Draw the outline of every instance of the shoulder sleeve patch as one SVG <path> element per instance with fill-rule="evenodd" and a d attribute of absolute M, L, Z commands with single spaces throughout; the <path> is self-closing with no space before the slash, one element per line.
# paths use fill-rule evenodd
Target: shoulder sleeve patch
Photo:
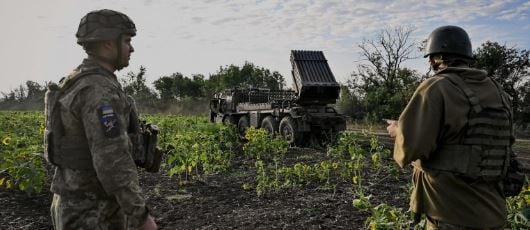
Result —
<path fill-rule="evenodd" d="M 120 129 L 119 124 L 118 118 L 112 107 L 113 106 L 101 106 L 99 109 L 100 119 L 103 129 L 104 133 L 106 137 L 115 137 L 119 135 L 120 134 L 119 129 Z"/>

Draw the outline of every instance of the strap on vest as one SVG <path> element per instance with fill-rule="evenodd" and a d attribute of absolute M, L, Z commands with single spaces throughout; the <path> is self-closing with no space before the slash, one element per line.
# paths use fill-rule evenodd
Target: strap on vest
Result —
<path fill-rule="evenodd" d="M 455 74 L 444 74 L 445 77 L 463 91 L 471 105 L 471 106 L 476 113 L 480 113 L 482 110 L 482 108 L 479 103 L 479 99 L 477 98 L 475 94 L 467 85 L 461 77 Z"/>
<path fill-rule="evenodd" d="M 503 92 L 501 87 L 498 82 L 492 79 L 491 79 L 495 86 L 505 108 L 508 108 L 508 112 L 510 125 L 512 128 L 510 135 L 512 138 L 510 139 L 510 143 L 508 144 L 506 148 L 507 154 L 504 165 L 502 174 L 504 178 L 508 173 L 509 168 L 513 152 L 512 149 L 512 145 L 515 140 L 513 128 L 513 112 L 509 100 Z"/>

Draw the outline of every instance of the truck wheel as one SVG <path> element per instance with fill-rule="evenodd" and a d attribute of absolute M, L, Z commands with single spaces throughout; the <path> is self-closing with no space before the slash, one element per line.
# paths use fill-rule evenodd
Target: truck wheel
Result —
<path fill-rule="evenodd" d="M 230 115 L 228 115 L 224 117 L 223 120 L 223 124 L 227 125 L 230 124 L 236 124 L 236 120 L 234 116 Z"/>
<path fill-rule="evenodd" d="M 278 130 L 278 125 L 274 117 L 269 115 L 262 120 L 261 124 L 261 128 L 263 128 L 267 133 L 272 135 L 276 133 Z"/>
<path fill-rule="evenodd" d="M 285 140 L 290 144 L 292 144 L 299 145 L 301 142 L 303 134 L 299 132 L 298 133 L 297 127 L 295 122 L 290 116 L 286 116 L 280 121 L 279 130 L 280 133 Z"/>
<path fill-rule="evenodd" d="M 249 121 L 248 116 L 241 116 L 239 120 L 237 125 L 239 134 L 241 139 L 245 139 L 245 135 L 247 130 L 249 127 Z"/>

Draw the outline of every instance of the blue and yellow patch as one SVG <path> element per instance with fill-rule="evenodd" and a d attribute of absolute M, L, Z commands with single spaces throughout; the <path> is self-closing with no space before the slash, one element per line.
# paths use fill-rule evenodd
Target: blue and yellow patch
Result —
<path fill-rule="evenodd" d="M 112 107 L 113 106 L 102 106 L 101 108 L 102 112 L 102 116 L 103 115 L 114 113 L 114 111 Z"/>
<path fill-rule="evenodd" d="M 105 136 L 110 137 L 115 137 L 119 135 L 119 125 L 118 118 L 112 107 L 113 106 L 101 106 L 99 109 L 100 119 Z"/>

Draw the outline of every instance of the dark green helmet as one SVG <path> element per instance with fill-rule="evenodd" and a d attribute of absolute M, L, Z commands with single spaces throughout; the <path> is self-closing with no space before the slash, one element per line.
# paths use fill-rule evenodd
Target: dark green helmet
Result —
<path fill-rule="evenodd" d="M 459 27 L 455 26 L 442 26 L 434 30 L 428 37 L 425 49 L 425 53 L 424 57 L 435 54 L 455 54 L 464 57 L 472 59 L 473 58 L 471 42 L 468 35 L 465 30 Z"/>
<path fill-rule="evenodd" d="M 114 40 L 123 34 L 128 34 L 132 36 L 136 36 L 136 27 L 132 20 L 125 14 L 113 10 L 105 9 L 92 11 L 81 19 L 78 30 L 76 34 L 77 39 L 77 43 L 81 45 L 85 43 L 110 40 Z"/>

